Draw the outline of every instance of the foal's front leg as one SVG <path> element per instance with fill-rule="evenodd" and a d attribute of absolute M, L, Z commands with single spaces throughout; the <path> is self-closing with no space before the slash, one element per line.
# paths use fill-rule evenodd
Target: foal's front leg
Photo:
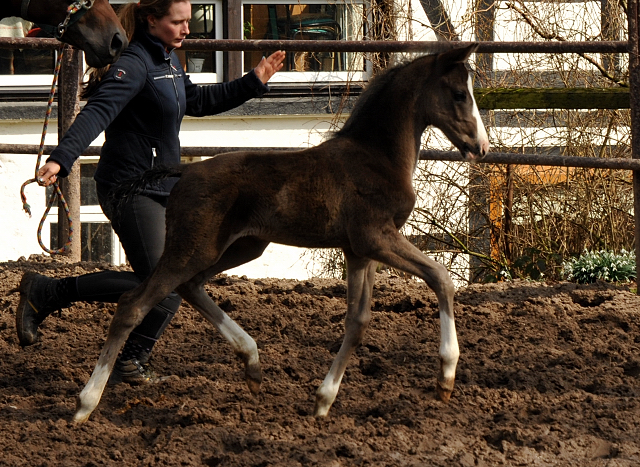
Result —
<path fill-rule="evenodd" d="M 345 336 L 339 351 L 330 369 L 323 382 L 317 390 L 314 414 L 317 418 L 326 416 L 337 395 L 349 358 L 362 340 L 371 316 L 370 306 L 375 276 L 376 263 L 368 259 L 358 257 L 345 251 L 347 262 L 347 311 L 345 321 Z"/>
<path fill-rule="evenodd" d="M 454 388 L 456 369 L 460 353 L 456 331 L 454 313 L 454 294 L 455 288 L 448 272 L 444 266 L 429 258 L 399 233 L 395 232 L 387 238 L 377 239 L 379 248 L 371 257 L 387 265 L 423 279 L 436 294 L 438 300 L 441 334 L 439 353 L 440 359 L 440 368 L 437 380 L 437 390 L 439 398 L 444 402 L 449 401 Z"/>

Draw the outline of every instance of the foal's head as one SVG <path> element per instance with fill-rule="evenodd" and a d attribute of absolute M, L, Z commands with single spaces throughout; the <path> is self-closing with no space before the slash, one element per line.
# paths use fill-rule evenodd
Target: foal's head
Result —
<path fill-rule="evenodd" d="M 428 114 L 429 124 L 439 128 L 460 151 L 466 160 L 481 160 L 489 150 L 488 136 L 481 119 L 474 97 L 471 76 L 465 64 L 468 58 L 477 48 L 475 44 L 468 47 L 456 49 L 435 56 L 434 69 L 428 78 L 431 82 L 422 96 L 423 100 L 422 104 Z"/>

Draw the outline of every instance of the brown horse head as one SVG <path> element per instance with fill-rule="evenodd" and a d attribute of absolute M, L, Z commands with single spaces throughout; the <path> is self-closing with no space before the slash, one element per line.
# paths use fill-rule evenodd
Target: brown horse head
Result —
<path fill-rule="evenodd" d="M 84 51 L 87 63 L 93 67 L 102 67 L 114 62 L 128 45 L 128 41 L 125 32 L 108 0 L 12 0 L 14 7 L 21 13 L 15 14 L 40 25 L 54 26 L 54 35 L 60 40 Z M 77 12 L 69 14 L 69 8 L 72 4 Z"/>
<path fill-rule="evenodd" d="M 439 111 L 435 112 L 431 109 L 430 124 L 440 129 L 454 145 L 458 148 L 465 159 L 473 161 L 482 159 L 489 150 L 489 143 L 488 136 L 481 119 L 477 105 L 474 98 L 472 79 L 466 66 L 466 62 L 471 54 L 477 50 L 477 43 L 464 48 L 459 48 L 437 55 L 436 60 L 436 74 L 440 76 L 438 92 L 431 93 L 429 98 L 431 103 L 426 105 L 434 105 Z"/>
<path fill-rule="evenodd" d="M 489 149 L 488 137 L 475 102 L 470 74 L 466 65 L 467 58 L 477 49 L 477 43 L 466 47 L 459 48 L 435 55 L 427 55 L 389 69 L 374 78 L 357 102 L 349 118 L 336 135 L 357 140 L 387 157 L 391 154 L 395 159 L 406 158 L 406 166 L 415 169 L 423 132 L 429 125 L 439 128 L 467 160 L 478 160 L 485 156 Z"/>

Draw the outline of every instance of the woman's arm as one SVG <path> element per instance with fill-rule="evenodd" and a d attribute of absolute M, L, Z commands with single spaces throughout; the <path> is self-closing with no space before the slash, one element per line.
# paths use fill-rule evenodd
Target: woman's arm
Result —
<path fill-rule="evenodd" d="M 282 68 L 286 52 L 278 51 L 267 57 L 262 59 L 258 66 L 242 77 L 230 82 L 201 86 L 194 84 L 187 78 L 185 84 L 187 103 L 186 115 L 199 117 L 209 115 L 214 115 L 234 108 L 255 97 L 259 97 L 269 90 L 266 83 L 276 72 Z"/>
<path fill-rule="evenodd" d="M 133 54 L 124 55 L 109 69 L 100 82 L 96 91 L 85 105 L 46 162 L 55 162 L 59 166 L 59 176 L 66 177 L 71 170 L 74 162 L 91 143 L 104 131 L 131 99 L 137 95 L 145 84 L 147 72 L 146 67 L 140 58 Z M 55 170 L 45 164 L 47 171 Z"/>

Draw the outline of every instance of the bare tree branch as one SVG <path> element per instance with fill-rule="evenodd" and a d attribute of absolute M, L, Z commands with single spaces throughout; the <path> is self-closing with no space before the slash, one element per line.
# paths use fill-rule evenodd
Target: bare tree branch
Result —
<path fill-rule="evenodd" d="M 541 37 L 547 40 L 567 41 L 567 39 L 556 33 L 548 32 L 538 24 L 532 14 L 524 6 L 520 7 L 511 2 L 507 2 L 507 7 L 517 12 L 528 25 Z M 578 55 L 596 67 L 603 77 L 622 87 L 627 87 L 629 86 L 628 82 L 617 78 L 606 70 L 597 60 L 583 53 L 579 53 Z"/>
<path fill-rule="evenodd" d="M 424 10 L 439 41 L 460 41 L 459 37 L 455 30 L 450 18 L 445 9 L 441 0 L 419 0 Z"/>

